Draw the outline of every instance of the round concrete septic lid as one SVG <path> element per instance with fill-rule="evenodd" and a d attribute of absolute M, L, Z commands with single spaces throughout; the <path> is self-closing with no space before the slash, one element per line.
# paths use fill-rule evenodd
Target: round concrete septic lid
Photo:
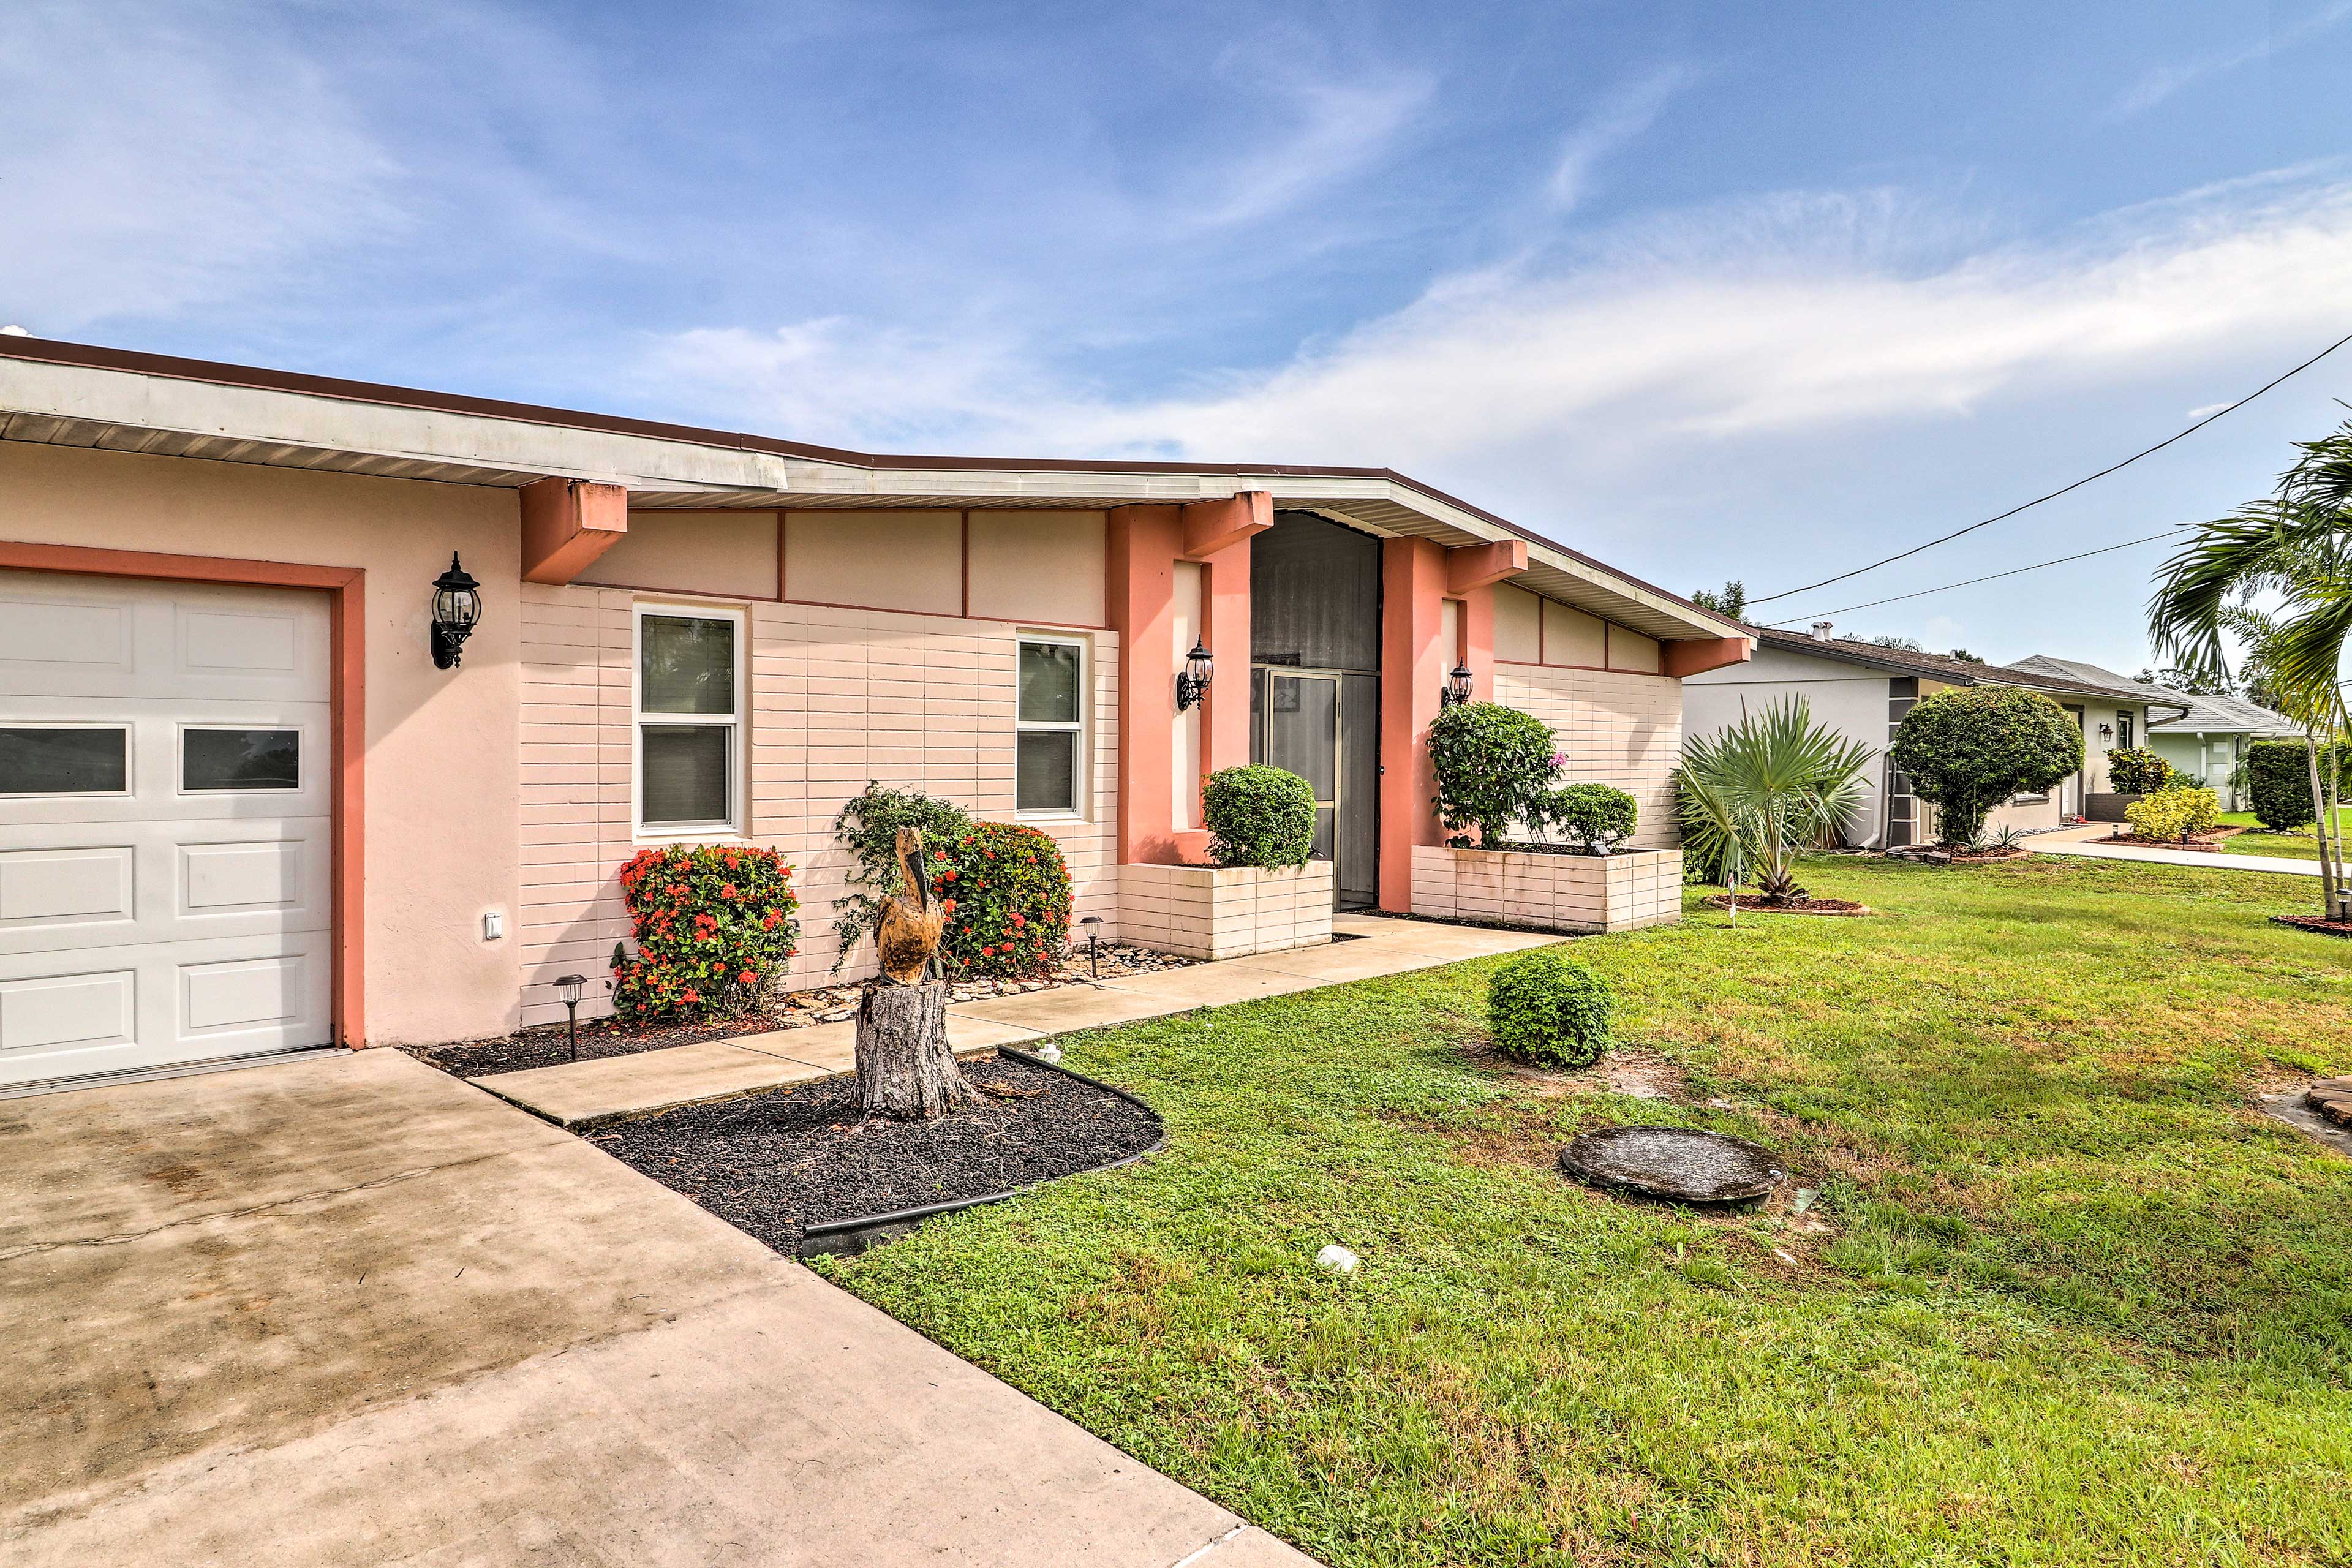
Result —
<path fill-rule="evenodd" d="M 1701 1130 L 1634 1126 L 1609 1129 L 1581 1135 L 1562 1151 L 1559 1163 L 1567 1173 L 1589 1183 L 1678 1202 L 1728 1203 L 1761 1197 L 1787 1178 L 1787 1171 L 1775 1153 L 1749 1141 Z"/>

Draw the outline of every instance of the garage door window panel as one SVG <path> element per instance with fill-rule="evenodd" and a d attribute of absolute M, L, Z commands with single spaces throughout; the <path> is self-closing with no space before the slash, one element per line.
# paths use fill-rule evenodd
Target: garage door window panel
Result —
<path fill-rule="evenodd" d="M 127 726 L 13 725 L 0 728 L 0 795 L 123 795 L 129 794 L 130 737 Z"/>
<path fill-rule="evenodd" d="M 188 727 L 181 733 L 181 787 L 184 793 L 298 792 L 301 786 L 301 752 L 299 730 L 285 728 Z"/>
<path fill-rule="evenodd" d="M 740 825 L 741 617 L 732 613 L 698 613 L 665 608 L 641 608 L 637 619 L 638 823 L 650 835 L 738 830 Z"/>

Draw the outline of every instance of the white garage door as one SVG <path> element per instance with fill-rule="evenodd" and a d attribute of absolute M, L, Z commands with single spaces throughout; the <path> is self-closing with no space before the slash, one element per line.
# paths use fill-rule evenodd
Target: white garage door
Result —
<path fill-rule="evenodd" d="M 0 1084 L 15 1084 L 249 1055 L 327 1043 L 331 1036 L 331 772 L 328 619 L 324 595 L 307 592 L 0 572 Z"/>

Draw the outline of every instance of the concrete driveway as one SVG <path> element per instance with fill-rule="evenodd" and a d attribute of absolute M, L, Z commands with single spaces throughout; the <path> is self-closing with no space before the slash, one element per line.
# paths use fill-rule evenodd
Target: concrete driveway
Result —
<path fill-rule="evenodd" d="M 0 1560 L 10 1563 L 325 1564 L 1086 1564 L 1244 1568 L 1308 1561 L 569 1135 L 400 1055 L 376 1051 L 0 1103 Z"/>

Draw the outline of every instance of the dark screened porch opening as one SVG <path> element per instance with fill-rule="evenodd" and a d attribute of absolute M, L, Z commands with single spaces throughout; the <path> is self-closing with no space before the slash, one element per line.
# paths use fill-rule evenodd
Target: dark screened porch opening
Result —
<path fill-rule="evenodd" d="M 1251 541 L 1252 761 L 1288 770 L 1307 780 L 1318 804 L 1315 857 L 1334 861 L 1335 904 L 1343 910 L 1372 907 L 1378 902 L 1382 544 L 1379 539 L 1305 511 L 1276 511 L 1272 527 Z"/>

